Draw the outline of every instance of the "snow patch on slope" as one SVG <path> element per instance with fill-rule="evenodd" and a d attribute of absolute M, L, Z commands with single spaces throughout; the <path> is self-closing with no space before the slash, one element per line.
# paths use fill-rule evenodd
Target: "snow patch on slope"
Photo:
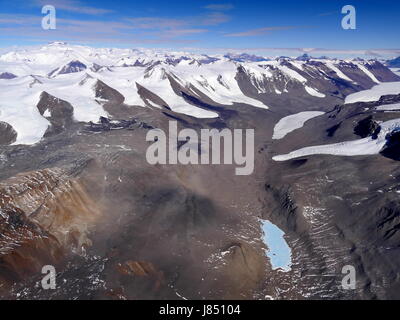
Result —
<path fill-rule="evenodd" d="M 314 111 L 307 112 L 302 112 L 282 118 L 275 126 L 274 129 L 273 139 L 276 140 L 281 139 L 291 132 L 300 128 L 309 120 L 316 117 L 320 116 L 324 114 L 324 112 Z"/>
<path fill-rule="evenodd" d="M 390 68 L 391 71 L 397 75 L 400 76 L 400 68 Z"/>
<path fill-rule="evenodd" d="M 313 96 L 320 98 L 325 98 L 326 96 L 326 95 L 319 92 L 317 90 L 307 86 L 305 86 L 305 91 L 306 89 L 307 93 Z"/>
<path fill-rule="evenodd" d="M 139 79 L 141 79 L 143 75 L 145 68 L 141 67 L 118 67 L 111 70 L 105 70 L 101 73 L 97 73 L 96 76 L 102 81 L 107 84 L 112 84 L 112 87 L 124 96 L 126 104 L 132 106 L 143 106 L 144 108 L 144 103 L 137 91 L 136 82 L 140 82 Z"/>
<path fill-rule="evenodd" d="M 365 102 L 378 101 L 382 96 L 389 95 L 395 95 L 400 94 L 400 82 L 388 82 L 379 84 L 368 90 L 364 90 L 347 96 L 345 100 L 345 104 L 349 104 L 359 102 Z"/>
<path fill-rule="evenodd" d="M 356 64 L 360 69 L 361 70 L 369 77 L 371 78 L 371 80 L 378 84 L 382 83 L 375 77 L 373 73 L 369 71 L 365 65 L 361 63 L 356 63 Z"/>
<path fill-rule="evenodd" d="M 108 113 L 103 108 L 98 98 L 96 99 L 94 87 L 98 80 L 96 79 L 81 73 L 75 73 L 73 74 L 59 75 L 51 80 L 47 79 L 42 79 L 43 85 L 36 86 L 36 88 L 47 92 L 51 95 L 68 102 L 74 107 L 74 117 L 77 121 L 88 122 L 92 121 L 97 122 L 100 117 L 109 117 Z"/>
<path fill-rule="evenodd" d="M 24 77 L 6 81 L 4 80 L 0 80 L 0 120 L 11 125 L 17 133 L 17 141 L 13 144 L 34 144 L 40 141 L 50 124 L 45 118 L 41 116 L 36 106 L 39 102 L 41 91 L 33 90 L 29 89 L 29 84 L 33 81 L 33 77 Z"/>
<path fill-rule="evenodd" d="M 325 63 L 327 67 L 334 71 L 338 76 L 344 80 L 355 83 L 354 81 L 347 76 L 337 67 L 336 67 L 334 63 L 330 61 L 326 61 Z"/>
<path fill-rule="evenodd" d="M 392 132 L 392 131 L 400 129 L 400 119 L 394 119 L 381 124 L 381 130 L 376 140 L 371 137 L 369 137 L 362 139 L 326 145 L 306 147 L 289 153 L 290 154 L 280 155 L 273 157 L 273 161 L 285 161 L 301 157 L 313 155 L 326 155 L 349 156 L 374 155 L 379 153 L 386 144 L 386 138 L 387 134 Z"/>
<path fill-rule="evenodd" d="M 176 94 L 172 88 L 169 80 L 166 75 L 166 71 L 161 67 L 157 66 L 146 78 L 146 76 L 139 78 L 137 82 L 144 87 L 157 95 L 167 103 L 171 110 L 175 112 L 184 114 L 198 118 L 216 118 L 219 116 L 218 113 L 202 109 L 190 104 L 184 100 L 184 98 Z M 181 80 L 175 79 L 179 82 Z"/>
<path fill-rule="evenodd" d="M 286 66 L 279 66 L 278 68 L 280 69 L 286 74 L 290 77 L 302 83 L 306 83 L 307 81 L 308 80 L 294 70 L 293 70 Z"/>
<path fill-rule="evenodd" d="M 47 129 L 50 123 L 46 118 L 47 114 L 43 117 L 37 108 L 41 93 L 45 91 L 51 95 L 68 102 L 74 107 L 74 117 L 77 121 L 88 122 L 90 121 L 97 122 L 101 116 L 108 117 L 101 104 L 95 96 L 94 86 L 98 80 L 82 73 L 74 73 L 76 74 L 62 75 L 52 79 L 41 77 L 26 76 L 10 80 L 0 80 L 0 120 L 8 123 L 16 130 L 18 135 L 15 144 L 34 144 L 40 141 Z"/>
<path fill-rule="evenodd" d="M 246 96 L 241 90 L 235 78 L 237 74 L 237 64 L 227 60 L 220 60 L 209 64 L 201 65 L 190 64 L 183 62 L 172 68 L 171 67 L 173 74 L 186 83 L 191 85 L 217 103 L 227 105 L 231 105 L 235 103 L 241 103 L 264 109 L 270 109 L 265 104 L 258 100 Z M 251 69 L 248 69 L 248 72 L 252 73 L 257 84 L 259 84 L 264 75 L 268 76 L 272 75 L 267 71 L 252 65 Z"/>
<path fill-rule="evenodd" d="M 376 110 L 381 111 L 387 111 L 396 110 L 400 110 L 400 103 L 398 103 L 394 104 L 383 105 L 376 107 Z"/>

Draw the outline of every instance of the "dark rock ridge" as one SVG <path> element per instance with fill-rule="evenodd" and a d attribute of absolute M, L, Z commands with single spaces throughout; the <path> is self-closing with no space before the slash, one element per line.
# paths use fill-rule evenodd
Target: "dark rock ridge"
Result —
<path fill-rule="evenodd" d="M 154 129 L 154 127 L 136 119 L 124 120 L 111 120 L 105 117 L 101 117 L 99 122 L 97 123 L 90 122 L 86 127 L 86 130 L 94 132 L 98 132 L 114 130 L 121 130 L 125 129 L 132 130 L 142 128 L 148 130 Z"/>
<path fill-rule="evenodd" d="M 125 98 L 123 95 L 116 90 L 107 85 L 103 82 L 101 80 L 97 80 L 95 86 L 94 85 L 95 93 L 95 97 L 101 99 L 106 100 L 110 103 L 117 104 L 121 104 L 124 102 Z"/>
<path fill-rule="evenodd" d="M 13 74 L 8 72 L 3 72 L 5 73 L 0 73 L 0 79 L 13 79 L 17 77 L 17 76 Z"/>
<path fill-rule="evenodd" d="M 90 69 L 91 71 L 96 72 L 97 72 L 103 68 L 104 67 L 95 63 L 94 62 Z"/>
<path fill-rule="evenodd" d="M 44 136 L 48 136 L 59 133 L 69 127 L 73 122 L 73 113 L 74 109 L 72 105 L 68 102 L 60 99 L 51 95 L 46 92 L 42 92 L 39 102 L 37 105 L 37 107 L 41 115 L 45 117 L 50 121 L 51 125 L 46 132 Z"/>
<path fill-rule="evenodd" d="M 329 137 L 333 137 L 338 129 L 340 128 L 341 124 L 340 122 L 339 124 L 337 124 L 327 129 L 326 128 L 327 136 Z"/>
<path fill-rule="evenodd" d="M 313 58 L 307 54 L 304 54 L 296 58 L 296 60 L 301 61 L 308 61 Z"/>
<path fill-rule="evenodd" d="M 50 72 L 48 76 L 51 77 L 55 76 L 59 74 L 64 74 L 75 73 L 83 71 L 87 69 L 87 66 L 81 62 L 77 60 L 75 60 L 68 63 L 68 64 L 60 68 L 56 69 L 51 72 Z"/>
<path fill-rule="evenodd" d="M 390 67 L 395 68 L 400 68 L 400 57 L 397 57 L 397 58 L 387 61 L 387 65 Z"/>
<path fill-rule="evenodd" d="M 400 161 L 400 133 L 398 130 L 387 135 L 386 140 L 387 138 L 387 142 L 386 144 L 381 152 L 381 154 L 385 157 L 398 161 Z"/>
<path fill-rule="evenodd" d="M 17 138 L 17 133 L 10 124 L 0 121 L 0 145 L 7 145 L 11 144 L 15 142 Z"/>
<path fill-rule="evenodd" d="M 374 61 L 366 65 L 366 68 L 373 73 L 378 80 L 382 82 L 389 82 L 400 81 L 400 77 L 391 71 L 381 63 L 378 61 Z"/>
<path fill-rule="evenodd" d="M 354 129 L 354 133 L 362 138 L 363 138 L 374 135 L 378 129 L 379 128 L 379 124 L 375 121 L 374 122 L 373 117 L 372 115 L 358 122 Z"/>

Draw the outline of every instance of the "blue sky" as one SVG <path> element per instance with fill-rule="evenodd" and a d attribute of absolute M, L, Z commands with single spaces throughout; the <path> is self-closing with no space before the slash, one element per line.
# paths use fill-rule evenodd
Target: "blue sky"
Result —
<path fill-rule="evenodd" d="M 231 51 L 240 51 L 259 54 L 279 54 L 294 55 L 308 51 L 313 55 L 349 56 L 353 55 L 386 56 L 400 55 L 400 2 L 392 0 L 350 0 L 346 1 L 332 0 L 241 1 L 237 0 L 218 1 L 196 0 L 179 1 L 173 0 L 115 0 L 111 1 L 97 0 L 0 0 L 0 47 L 35 45 L 55 41 L 63 41 L 80 44 L 105 47 L 144 47 L 196 51 L 211 53 Z M 41 25 L 42 14 L 41 7 L 46 4 L 53 5 L 57 11 L 57 30 L 42 30 Z M 341 29 L 342 7 L 348 4 L 355 6 L 357 14 L 357 30 Z"/>

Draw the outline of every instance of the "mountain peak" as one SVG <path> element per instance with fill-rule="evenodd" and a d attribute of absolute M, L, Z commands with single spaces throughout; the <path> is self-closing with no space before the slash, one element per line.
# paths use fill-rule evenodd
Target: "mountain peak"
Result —
<path fill-rule="evenodd" d="M 49 41 L 48 46 L 65 46 L 69 44 L 67 42 L 59 41 L 53 41 L 55 42 L 50 42 Z"/>
<path fill-rule="evenodd" d="M 301 61 L 307 61 L 313 58 L 306 53 L 304 53 L 304 54 L 296 58 L 296 60 Z"/>
<path fill-rule="evenodd" d="M 8 79 L 6 80 L 12 79 L 17 77 L 16 75 L 8 72 L 3 72 L 5 73 L 0 73 L 0 79 Z"/>
<path fill-rule="evenodd" d="M 52 77 L 60 74 L 64 74 L 75 73 L 83 71 L 87 69 L 87 66 L 78 60 L 74 60 L 72 61 L 60 68 L 54 70 L 47 76 Z"/>
<path fill-rule="evenodd" d="M 258 62 L 267 61 L 269 60 L 263 57 L 250 54 L 246 53 L 236 54 L 232 53 L 228 53 L 223 57 L 237 62 Z"/>

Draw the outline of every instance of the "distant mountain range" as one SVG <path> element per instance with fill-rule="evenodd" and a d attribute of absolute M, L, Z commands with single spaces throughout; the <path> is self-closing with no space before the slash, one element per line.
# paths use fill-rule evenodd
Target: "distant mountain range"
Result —
<path fill-rule="evenodd" d="M 73 110 L 74 119 L 78 121 L 97 121 L 99 117 L 108 115 L 103 106 L 107 101 L 115 99 L 129 106 L 164 109 L 198 118 L 218 118 L 218 113 L 203 107 L 202 103 L 219 106 L 238 104 L 265 109 L 278 106 L 285 109 L 287 100 L 296 102 L 299 107 L 309 106 L 311 101 L 318 103 L 323 99 L 327 101 L 342 101 L 346 95 L 368 88 L 381 82 L 400 80 L 400 78 L 378 61 L 350 60 L 342 60 L 310 57 L 306 54 L 296 59 L 283 57 L 275 59 L 271 59 L 248 54 L 206 55 L 177 52 L 129 49 L 100 49 L 57 42 L 38 48 L 10 52 L 0 56 L 0 100 L 3 106 L 0 120 L 12 126 L 18 133 L 17 143 L 34 143 L 41 139 L 50 123 L 54 121 L 55 113 L 44 115 L 35 109 L 44 93 L 70 104 Z M 23 121 L 28 115 L 30 120 Z M 15 105 L 19 106 L 16 113 Z"/>
<path fill-rule="evenodd" d="M 399 57 L 397 58 L 396 58 L 392 60 L 387 61 L 387 65 L 390 67 L 395 68 L 400 68 L 400 57 Z"/>

